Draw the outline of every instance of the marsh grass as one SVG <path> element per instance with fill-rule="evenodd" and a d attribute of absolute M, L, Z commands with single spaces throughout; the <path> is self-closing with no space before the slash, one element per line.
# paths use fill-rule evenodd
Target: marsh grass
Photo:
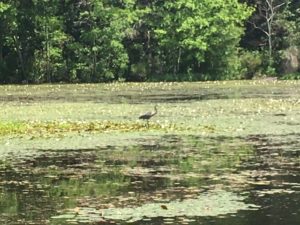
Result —
<path fill-rule="evenodd" d="M 300 81 L 224 81 L 220 82 L 170 83 L 122 83 L 100 84 L 27 85 L 23 86 L 0 86 L 1 111 L 0 118 L 0 136 L 16 135 L 20 136 L 29 135 L 33 137 L 48 137 L 52 135 L 72 133 L 76 135 L 80 133 L 111 133 L 122 132 L 130 133 L 143 132 L 195 134 L 202 135 L 216 135 L 241 136 L 259 133 L 294 133 L 299 131 L 300 111 Z M 156 104 L 158 105 L 158 114 L 150 120 L 149 127 L 145 126 L 145 122 L 137 120 L 140 114 L 153 109 Z"/>
<path fill-rule="evenodd" d="M 106 121 L 90 121 L 86 122 L 82 121 L 44 121 L 46 122 L 36 121 L 18 122 L 0 123 L 0 135 L 30 135 L 42 137 L 51 136 L 51 135 L 69 133 L 83 133 L 112 132 L 116 131 L 121 132 L 158 130 L 162 131 L 166 131 L 174 129 L 180 129 L 171 124 L 166 125 L 162 125 L 158 123 L 150 123 L 147 125 L 143 123 L 133 122 L 110 121 L 104 120 Z"/>
<path fill-rule="evenodd" d="M 24 123 L 18 122 L 4 122 L 0 123 L 0 135 L 4 136 L 7 135 L 23 134 L 26 133 L 26 125 Z"/>

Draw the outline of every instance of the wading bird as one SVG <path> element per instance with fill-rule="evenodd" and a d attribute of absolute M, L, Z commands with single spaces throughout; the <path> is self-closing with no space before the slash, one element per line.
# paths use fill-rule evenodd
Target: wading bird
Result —
<path fill-rule="evenodd" d="M 151 111 L 144 114 L 140 116 L 139 115 L 139 119 L 142 119 L 147 121 L 147 127 L 149 125 L 148 122 L 149 124 L 149 119 L 155 115 L 157 114 L 157 107 L 155 104 L 154 109 L 155 110 L 151 112 Z"/>

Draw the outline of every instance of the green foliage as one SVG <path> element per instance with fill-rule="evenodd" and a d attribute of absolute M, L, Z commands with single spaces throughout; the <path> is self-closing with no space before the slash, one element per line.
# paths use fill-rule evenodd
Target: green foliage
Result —
<path fill-rule="evenodd" d="M 290 73 L 292 74 L 287 74 L 281 77 L 280 79 L 285 80 L 300 80 L 300 73 Z"/>
<path fill-rule="evenodd" d="M 7 0 L 0 3 L 0 81 L 8 83 L 14 82 L 21 83 L 64 82 L 102 82 L 120 80 L 140 81 L 149 80 L 171 80 L 181 81 L 210 80 L 220 80 L 250 78 L 258 71 L 273 75 L 279 71 L 280 61 L 277 52 L 293 45 L 298 46 L 300 21 L 294 8 L 299 6 L 293 1 L 289 1 L 276 15 L 274 47 L 275 51 L 271 67 L 263 63 L 259 66 L 259 60 L 256 54 L 240 53 L 240 40 L 244 32 L 245 23 L 253 12 L 252 8 L 237 0 L 198 1 L 194 0 L 141 1 L 137 0 L 116 1 L 96 0 L 81 1 L 35 0 L 23 1 Z M 243 40 L 250 43 L 252 39 L 247 36 Z M 251 64 L 245 61 L 251 58 L 255 61 Z M 255 49 L 262 54 L 264 49 Z"/>
<path fill-rule="evenodd" d="M 0 2 L 0 13 L 2 14 L 6 12 L 4 11 L 7 11 L 10 7 L 10 5 L 6 3 Z"/>
<path fill-rule="evenodd" d="M 63 30 L 63 23 L 60 18 L 56 16 L 58 9 L 57 5 L 53 4 L 53 1 L 37 1 L 36 4 L 37 9 L 39 9 L 36 23 L 38 28 L 37 33 L 41 40 L 42 40 L 40 49 L 36 49 L 35 53 L 34 70 L 29 79 L 32 82 L 38 83 L 43 82 L 55 82 L 65 80 L 67 70 L 62 48 L 65 42 L 67 42 L 70 38 Z"/>
<path fill-rule="evenodd" d="M 262 64 L 262 55 L 257 51 L 241 51 L 239 55 L 241 63 L 242 69 L 241 74 L 241 78 L 246 79 L 251 79 L 254 77 L 259 77 L 262 72 L 261 70 Z"/>
<path fill-rule="evenodd" d="M 9 78 L 10 76 L 15 78 L 16 74 L 16 68 L 17 66 L 15 62 L 17 56 L 14 51 L 4 54 L 4 49 L 9 48 L 9 49 L 13 48 L 13 31 L 15 30 L 16 26 L 16 10 L 14 6 L 9 3 L 6 3 L 0 2 L 0 31 L 1 29 L 0 36 L 0 80 L 6 82 L 11 82 L 14 80 Z"/>
<path fill-rule="evenodd" d="M 70 59 L 74 64 L 73 73 L 72 73 L 76 80 L 86 82 L 91 82 L 108 81 L 118 79 L 122 77 L 128 66 L 128 56 L 126 51 L 122 42 L 126 34 L 126 30 L 130 28 L 136 16 L 131 12 L 131 8 L 122 8 L 111 6 L 104 1 L 94 1 L 86 5 L 79 8 L 79 15 L 77 19 L 79 25 L 78 30 L 79 35 L 77 40 L 72 41 L 67 46 L 68 49 L 76 54 L 75 59 Z"/>
<path fill-rule="evenodd" d="M 287 48 L 291 46 L 300 46 L 300 29 L 299 8 L 299 3 L 295 3 L 297 2 L 292 0 L 287 0 L 283 11 L 277 15 L 276 23 L 277 29 L 281 30 L 280 31 L 276 37 L 276 42 L 277 46 L 276 47 L 283 49 Z"/>
<path fill-rule="evenodd" d="M 251 51 L 255 50 L 260 52 L 263 56 L 264 60 L 260 67 L 260 69 L 265 76 L 280 76 L 281 73 L 286 73 L 282 69 L 282 65 L 285 61 L 285 60 L 280 53 L 292 47 L 300 47 L 300 34 L 299 5 L 299 1 L 295 0 L 265 1 L 261 1 L 257 0 L 251 1 L 248 0 L 247 3 L 257 7 L 257 9 L 249 20 L 247 27 L 246 33 L 242 41 L 244 47 Z M 267 2 L 271 3 L 268 6 Z"/>
<path fill-rule="evenodd" d="M 165 1 L 165 11 L 160 13 L 164 15 L 160 27 L 155 32 L 163 52 L 163 57 L 167 65 L 171 66 L 164 72 L 183 73 L 200 73 L 208 75 L 207 79 L 226 79 L 235 78 L 239 70 L 239 61 L 236 56 L 238 43 L 243 32 L 242 25 L 243 21 L 252 13 L 251 9 L 235 1 L 229 1 L 225 3 L 224 1 L 204 1 L 200 4 L 193 0 L 188 1 Z"/>

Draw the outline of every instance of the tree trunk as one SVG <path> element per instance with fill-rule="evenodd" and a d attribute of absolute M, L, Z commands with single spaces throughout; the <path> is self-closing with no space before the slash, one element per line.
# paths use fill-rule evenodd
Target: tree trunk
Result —
<path fill-rule="evenodd" d="M 45 25 L 46 41 L 46 76 L 47 82 L 51 82 L 52 78 L 51 80 L 50 67 L 50 51 L 49 53 L 50 49 L 49 36 L 49 29 L 47 24 Z M 48 21 L 47 22 L 48 24 Z"/>
<path fill-rule="evenodd" d="M 151 34 L 149 30 L 147 32 L 147 59 L 148 63 L 147 61 L 148 64 L 147 75 L 151 74 L 149 75 L 151 75 L 153 71 L 153 59 L 151 47 Z"/>
<path fill-rule="evenodd" d="M 26 80 L 26 74 L 25 70 L 24 59 L 21 51 L 20 44 L 17 37 L 15 36 L 13 36 L 14 41 L 16 50 L 18 55 L 21 71 L 21 80 L 22 82 Z"/>
<path fill-rule="evenodd" d="M 266 0 L 262 1 L 257 1 L 257 6 L 259 11 L 259 15 L 265 20 L 267 27 L 268 28 L 263 28 L 262 26 L 258 26 L 254 23 L 253 22 L 254 28 L 261 30 L 267 37 L 268 39 L 268 67 L 271 68 L 273 67 L 273 34 L 274 22 L 274 18 L 276 15 L 277 10 L 281 7 L 286 4 L 285 2 L 275 5 L 275 4 L 274 0 Z"/>
<path fill-rule="evenodd" d="M 180 70 L 181 56 L 181 51 L 182 53 L 181 48 L 179 48 L 178 52 L 177 65 L 177 74 Z"/>
<path fill-rule="evenodd" d="M 97 72 L 97 52 L 93 49 L 96 45 L 96 41 L 97 35 L 92 38 L 94 38 L 93 40 L 92 55 L 92 73 L 90 78 L 89 76 L 89 82 L 94 79 L 97 79 L 99 78 L 96 78 Z"/>
<path fill-rule="evenodd" d="M 0 64 L 4 63 L 3 62 L 3 47 L 1 43 L 0 45 Z"/>
<path fill-rule="evenodd" d="M 267 24 L 268 28 L 268 63 L 271 68 L 273 65 L 273 52 L 272 43 L 273 45 L 272 40 L 272 25 L 269 21 Z"/>

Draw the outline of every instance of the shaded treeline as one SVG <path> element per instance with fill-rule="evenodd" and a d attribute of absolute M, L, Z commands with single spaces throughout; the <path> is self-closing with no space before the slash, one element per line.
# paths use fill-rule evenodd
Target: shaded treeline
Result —
<path fill-rule="evenodd" d="M 268 75 L 297 74 L 298 69 L 300 38 L 299 2 L 295 0 L 247 0 L 242 1 L 232 0 L 103 0 L 1 0 L 0 5 L 0 83 L 8 83 L 77 82 L 98 82 L 118 80 L 136 81 L 151 80 L 205 80 L 250 78 L 264 74 Z"/>

